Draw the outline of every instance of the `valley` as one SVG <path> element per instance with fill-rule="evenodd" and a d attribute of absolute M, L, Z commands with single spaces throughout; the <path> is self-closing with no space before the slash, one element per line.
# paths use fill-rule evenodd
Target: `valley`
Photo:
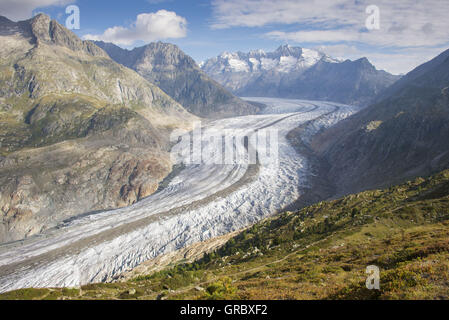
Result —
<path fill-rule="evenodd" d="M 449 53 L 445 26 L 447 7 L 437 5 L 417 8 L 402 24 L 414 20 L 419 25 L 408 30 L 387 21 L 386 8 L 397 4 L 382 5 L 382 26 L 374 31 L 353 13 L 367 13 L 362 2 L 332 5 L 342 16 L 319 16 L 325 4 L 304 4 L 300 1 L 278 1 L 279 10 L 257 0 L 240 7 L 235 0 L 213 0 L 209 5 L 176 1 L 136 1 L 123 7 L 106 3 L 112 11 L 98 19 L 97 8 L 87 1 L 75 1 L 65 9 L 74 13 L 65 21 L 63 7 L 67 1 L 21 1 L 18 8 L 12 0 L 0 5 L 0 300 L 234 300 L 449 299 Z M 401 2 L 396 17 L 407 15 Z"/>
<path fill-rule="evenodd" d="M 39 235 L 20 241 L 0 246 L 0 292 L 29 287 L 69 287 L 109 280 L 147 260 L 192 244 L 244 228 L 274 214 L 295 201 L 308 186 L 309 164 L 307 158 L 297 154 L 286 138 L 287 134 L 299 125 L 307 123 L 303 138 L 307 140 L 323 128 L 330 126 L 356 112 L 357 108 L 334 103 L 293 100 L 251 98 L 267 105 L 262 115 L 246 116 L 210 121 L 206 125 L 204 130 L 245 130 L 248 134 L 262 128 L 270 128 L 279 130 L 279 167 L 259 165 L 256 171 L 252 164 L 221 165 L 207 164 L 185 166 L 162 190 L 128 207 L 73 218 Z"/>

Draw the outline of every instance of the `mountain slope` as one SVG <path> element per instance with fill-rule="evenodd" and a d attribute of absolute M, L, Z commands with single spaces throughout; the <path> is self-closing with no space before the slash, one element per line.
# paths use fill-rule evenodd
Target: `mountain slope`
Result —
<path fill-rule="evenodd" d="M 274 52 L 266 53 L 260 50 L 247 53 L 225 53 L 202 64 L 202 69 L 209 75 L 239 96 L 257 96 L 325 100 L 358 105 L 366 105 L 371 99 L 400 78 L 383 71 L 378 70 L 365 58 L 354 61 L 347 60 L 343 61 L 336 60 L 318 51 L 287 46 L 281 46 Z"/>
<path fill-rule="evenodd" d="M 214 118 L 230 116 L 252 114 L 258 111 L 257 107 L 234 96 L 217 83 L 208 77 L 197 65 L 193 59 L 185 54 L 176 46 L 172 44 L 157 42 L 129 51 L 109 43 L 99 42 L 94 42 L 100 47 L 104 49 L 115 61 L 136 71 L 146 79 L 158 86 L 189 111 L 196 115 L 203 117 L 210 117 Z"/>
<path fill-rule="evenodd" d="M 342 122 L 315 139 L 313 145 L 320 155 L 327 159 L 330 166 L 329 177 L 340 187 L 340 193 L 353 192 L 368 188 L 377 187 L 399 182 L 420 175 L 426 175 L 449 167 L 449 78 L 449 51 L 446 51 L 430 62 L 415 69 L 381 95 L 378 102 Z"/>
<path fill-rule="evenodd" d="M 188 127 L 195 118 L 161 90 L 131 70 L 112 61 L 104 51 L 91 42 L 81 40 L 74 34 L 45 15 L 40 14 L 32 19 L 16 23 L 0 17 L 0 171 L 0 242 L 15 240 L 30 236 L 55 225 L 64 219 L 89 211 L 127 205 L 154 192 L 158 184 L 171 169 L 168 135 L 171 129 L 178 127 Z"/>
<path fill-rule="evenodd" d="M 447 60 L 449 57 L 449 50 L 446 50 L 433 59 L 419 66 L 404 76 L 378 96 L 376 97 L 376 101 L 380 101 L 398 92 L 406 87 L 414 86 L 425 87 L 445 88 L 449 82 L 449 73 L 447 67 Z"/>
<path fill-rule="evenodd" d="M 206 253 L 202 259 L 190 262 L 183 259 L 176 261 L 167 261 L 167 267 L 158 272 L 135 274 L 127 280 L 113 283 L 91 284 L 74 289 L 24 289 L 2 294 L 0 299 L 208 299 L 240 299 L 244 300 L 297 299 L 448 299 L 449 262 L 449 172 L 445 171 L 431 177 L 418 179 L 384 190 L 374 190 L 352 195 L 333 201 L 321 202 L 296 212 L 286 212 L 258 223 L 229 240 L 217 250 Z M 366 285 L 366 269 L 370 264 L 380 268 L 380 290 L 367 290 Z"/>

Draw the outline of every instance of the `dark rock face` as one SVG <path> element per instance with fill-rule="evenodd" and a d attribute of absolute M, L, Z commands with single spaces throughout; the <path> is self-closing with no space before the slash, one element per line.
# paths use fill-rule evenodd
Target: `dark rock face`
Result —
<path fill-rule="evenodd" d="M 339 61 L 317 51 L 287 46 L 282 46 L 274 52 L 268 53 L 261 51 L 255 51 L 248 53 L 236 53 L 232 54 L 226 53 L 216 58 L 208 60 L 202 65 L 202 69 L 213 78 L 239 96 L 257 96 L 308 99 L 313 100 L 325 100 L 365 106 L 377 95 L 400 78 L 376 69 L 365 57 L 355 61 Z"/>
<path fill-rule="evenodd" d="M 195 118 L 161 90 L 133 71 L 116 63 L 100 48 L 91 42 L 81 40 L 74 34 L 45 15 L 38 15 L 32 19 L 16 23 L 0 16 L 0 242 L 18 240 L 41 232 L 77 215 L 92 211 L 120 207 L 132 204 L 157 190 L 158 184 L 171 170 L 168 139 L 171 129 L 181 128 L 188 129 Z"/>
<path fill-rule="evenodd" d="M 384 71 L 379 71 L 365 58 L 355 61 L 351 61 L 347 60 L 341 63 L 332 63 L 321 61 L 316 64 L 290 83 L 279 88 L 279 96 L 296 97 L 300 97 L 305 99 L 334 101 L 348 104 L 365 105 L 370 102 L 374 96 L 378 94 L 398 78 L 391 75 Z"/>
<path fill-rule="evenodd" d="M 259 111 L 257 107 L 242 100 L 234 96 L 216 82 L 208 77 L 197 65 L 193 59 L 184 53 L 176 46 L 171 44 L 158 42 L 154 43 L 129 51 L 109 43 L 99 42 L 95 42 L 98 46 L 102 48 L 117 62 L 136 71 L 146 79 L 158 86 L 174 99 L 182 105 L 189 111 L 198 116 L 205 117 L 215 118 L 239 115 L 253 114 Z"/>
<path fill-rule="evenodd" d="M 449 50 L 429 62 L 420 66 L 408 74 L 377 98 L 378 102 L 342 122 L 315 139 L 313 143 L 315 150 L 328 160 L 331 167 L 328 174 L 337 185 L 341 193 L 348 193 L 370 188 L 386 186 L 421 175 L 426 175 L 449 168 Z"/>

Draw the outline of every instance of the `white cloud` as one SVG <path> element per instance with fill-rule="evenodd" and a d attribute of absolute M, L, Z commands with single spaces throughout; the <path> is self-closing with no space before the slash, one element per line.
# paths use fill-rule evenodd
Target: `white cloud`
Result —
<path fill-rule="evenodd" d="M 449 20 L 447 16 L 449 9 L 449 0 L 428 0 L 424 1 L 410 0 L 331 0 L 276 0 L 212 0 L 215 21 L 212 25 L 213 28 L 226 28 L 242 26 L 247 27 L 273 26 L 298 24 L 300 30 L 286 32 L 282 30 L 277 30 L 266 33 L 267 37 L 298 42 L 329 42 L 356 41 L 372 45 L 389 46 L 417 46 L 434 46 L 449 43 Z M 368 15 L 365 11 L 367 7 L 374 3 L 380 8 L 380 30 L 368 31 L 365 26 Z"/>
<path fill-rule="evenodd" d="M 171 2 L 174 0 L 146 0 L 147 3 L 152 4 L 158 4 L 166 2 Z"/>
<path fill-rule="evenodd" d="M 271 24 L 291 24 L 295 23 L 310 24 L 314 23 L 339 24 L 354 23 L 354 16 L 347 14 L 354 10 L 348 5 L 353 3 L 353 7 L 359 8 L 363 7 L 363 13 L 365 8 L 357 3 L 360 1 L 342 0 L 281 0 L 213 0 L 212 3 L 215 21 L 212 25 L 213 28 L 225 28 L 238 26 L 259 27 Z"/>
<path fill-rule="evenodd" d="M 129 27 L 116 26 L 106 29 L 102 35 L 95 35 L 89 34 L 84 36 L 84 39 L 95 40 L 100 40 L 114 43 L 120 45 L 131 45 L 140 40 L 146 42 L 172 38 L 182 38 L 186 36 L 187 32 L 187 20 L 173 12 L 164 10 L 160 10 L 155 13 L 143 13 L 138 15 L 136 21 Z"/>
<path fill-rule="evenodd" d="M 374 57 L 375 52 L 391 52 L 387 54 L 376 53 L 376 59 L 380 64 L 388 67 L 395 72 L 404 72 L 413 67 L 417 61 L 424 62 L 418 57 L 428 57 L 435 54 L 439 50 L 449 45 L 449 21 L 447 17 L 449 10 L 449 0 L 428 0 L 424 1 L 410 0 L 300 0 L 212 0 L 214 20 L 211 26 L 215 29 L 219 29 L 235 27 L 264 27 L 270 31 L 264 31 L 263 36 L 272 39 L 296 43 L 301 45 L 306 44 L 346 45 L 364 49 L 362 52 Z M 380 10 L 380 30 L 367 31 L 365 24 L 368 15 L 365 10 L 368 6 L 373 4 L 378 6 Z M 394 60 L 398 64 L 388 63 Z"/>
<path fill-rule="evenodd" d="M 291 41 L 299 43 L 320 43 L 324 42 L 329 43 L 339 43 L 343 41 L 354 42 L 373 46 L 384 47 L 410 47 L 437 46 L 445 44 L 449 42 L 448 26 L 443 28 L 430 34 L 422 30 L 425 26 L 421 28 L 410 28 L 407 32 L 403 31 L 394 32 L 387 30 L 361 31 L 346 27 L 338 29 L 330 30 L 295 31 L 293 32 L 273 31 L 265 33 L 265 36 L 272 39 Z"/>
<path fill-rule="evenodd" d="M 256 27 L 285 24 L 300 24 L 300 30 L 287 32 L 280 30 L 272 31 L 266 34 L 268 37 L 299 42 L 328 42 L 357 41 L 371 45 L 388 46 L 434 46 L 449 42 L 449 20 L 447 16 L 449 9 L 449 0 L 429 0 L 425 1 L 405 0 L 332 0 L 298 0 L 213 0 L 215 21 L 211 27 L 216 28 L 226 28 L 239 26 Z M 365 26 L 368 15 L 365 11 L 367 7 L 374 3 L 380 8 L 380 30 L 368 31 Z"/>
<path fill-rule="evenodd" d="M 54 5 L 59 6 L 63 6 L 75 2 L 74 0 L 0 0 L 0 15 L 6 16 L 8 18 L 15 21 L 28 19 L 32 17 L 32 13 L 34 9 L 41 8 Z"/>
<path fill-rule="evenodd" d="M 298 42 L 318 43 L 325 42 L 331 42 L 335 39 L 337 42 L 346 41 L 355 41 L 359 38 L 355 34 L 346 32 L 343 30 L 314 30 L 312 31 L 302 31 L 292 32 L 274 31 L 266 33 L 265 36 L 273 39 L 280 40 L 284 40 Z"/>

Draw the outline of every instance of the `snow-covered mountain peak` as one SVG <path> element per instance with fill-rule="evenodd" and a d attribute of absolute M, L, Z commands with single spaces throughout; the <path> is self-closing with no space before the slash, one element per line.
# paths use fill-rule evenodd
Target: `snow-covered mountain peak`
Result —
<path fill-rule="evenodd" d="M 327 62 L 330 63 L 341 63 L 345 61 L 344 59 L 338 58 L 334 58 L 329 56 L 325 54 L 324 54 L 322 58 L 321 57 L 321 61 Z"/>
<path fill-rule="evenodd" d="M 378 72 L 372 64 L 366 59 L 360 59 L 356 61 L 336 59 L 319 50 L 284 45 L 271 52 L 266 52 L 262 50 L 253 50 L 247 53 L 239 52 L 232 53 L 226 52 L 217 57 L 205 61 L 201 68 L 215 80 L 239 96 L 285 97 L 318 100 L 328 100 L 361 105 L 367 102 L 381 90 L 392 84 L 397 78 L 385 72 Z"/>
<path fill-rule="evenodd" d="M 274 52 L 281 56 L 291 56 L 298 57 L 298 58 L 302 55 L 303 49 L 300 47 L 293 47 L 289 45 L 285 45 L 281 46 Z"/>
<path fill-rule="evenodd" d="M 241 52 L 224 52 L 217 57 L 205 61 L 202 65 L 203 70 L 210 74 L 233 73 L 258 73 L 268 71 L 272 71 L 282 73 L 287 73 L 295 71 L 303 71 L 323 59 L 329 62 L 334 62 L 335 60 L 318 51 L 310 49 L 306 49 L 299 47 L 293 47 L 289 45 L 284 45 L 271 52 L 266 52 L 263 50 L 253 50 L 247 53 Z"/>

